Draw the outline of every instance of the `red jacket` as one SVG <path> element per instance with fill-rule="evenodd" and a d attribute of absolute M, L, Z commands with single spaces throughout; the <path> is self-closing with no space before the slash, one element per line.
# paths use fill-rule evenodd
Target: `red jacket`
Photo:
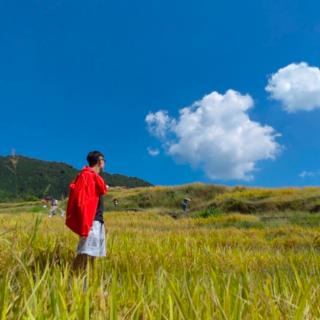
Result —
<path fill-rule="evenodd" d="M 105 183 L 101 176 L 100 176 L 90 167 L 84 167 L 82 171 L 78 175 L 74 181 L 70 185 L 70 192 L 67 207 L 66 220 L 66 224 L 69 228 L 80 236 L 87 237 L 91 227 L 96 213 L 99 197 L 107 192 L 107 188 Z"/>

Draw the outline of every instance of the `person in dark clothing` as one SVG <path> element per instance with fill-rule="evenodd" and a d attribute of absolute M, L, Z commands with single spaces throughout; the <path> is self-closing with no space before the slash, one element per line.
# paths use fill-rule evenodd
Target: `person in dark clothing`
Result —
<path fill-rule="evenodd" d="M 192 201 L 188 198 L 184 198 L 182 202 L 181 203 L 181 207 L 184 212 L 187 212 L 188 210 L 189 202 Z"/>
<path fill-rule="evenodd" d="M 119 204 L 119 203 L 118 199 L 114 198 L 116 199 L 112 199 L 114 200 L 112 201 L 115 208 L 117 208 Z"/>

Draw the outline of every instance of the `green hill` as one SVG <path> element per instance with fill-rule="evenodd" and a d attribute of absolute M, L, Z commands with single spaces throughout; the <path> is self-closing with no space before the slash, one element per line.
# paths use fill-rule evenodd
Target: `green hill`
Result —
<path fill-rule="evenodd" d="M 76 175 L 78 170 L 67 164 L 59 162 L 53 162 L 34 159 L 22 156 L 10 156 L 0 157 L 0 201 L 23 200 L 30 200 L 37 199 L 49 194 L 58 198 L 62 198 L 67 196 L 69 189 L 69 183 Z M 145 181 L 135 177 L 128 177 L 124 175 L 103 173 L 104 180 L 111 186 L 121 186 L 129 188 L 148 186 L 152 185 Z"/>
<path fill-rule="evenodd" d="M 138 188 L 130 190 L 124 190 L 121 188 L 114 188 L 106 195 L 106 201 L 110 203 L 112 199 L 117 198 L 120 204 L 118 210 L 135 209 L 133 210 L 155 209 L 162 212 L 180 212 L 181 200 L 185 197 L 191 198 L 190 207 L 190 212 L 204 216 L 207 216 L 218 212 L 223 213 L 236 212 L 250 214 L 261 214 L 265 212 L 304 211 L 313 213 L 320 212 L 320 188 L 316 187 L 296 188 L 269 188 L 229 187 L 197 183 L 193 184 L 172 187 L 158 186 L 147 188 Z"/>

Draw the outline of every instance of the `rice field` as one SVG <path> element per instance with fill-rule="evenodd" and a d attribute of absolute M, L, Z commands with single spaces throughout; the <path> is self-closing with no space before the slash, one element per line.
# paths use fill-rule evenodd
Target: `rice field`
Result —
<path fill-rule="evenodd" d="M 107 231 L 107 257 L 96 261 L 94 267 L 88 265 L 86 273 L 81 275 L 72 273 L 71 266 L 78 238 L 64 226 L 64 220 L 60 217 L 48 218 L 44 213 L 31 211 L 23 213 L 6 213 L 1 210 L 0 219 L 0 320 L 11 319 L 212 319 L 320 319 L 320 235 L 319 216 L 305 217 L 296 213 L 290 223 L 277 218 L 271 222 L 263 216 L 224 214 L 207 218 L 184 218 L 175 220 L 169 216 L 150 212 L 108 212 L 105 216 Z M 310 224 L 302 224 L 308 220 Z"/>

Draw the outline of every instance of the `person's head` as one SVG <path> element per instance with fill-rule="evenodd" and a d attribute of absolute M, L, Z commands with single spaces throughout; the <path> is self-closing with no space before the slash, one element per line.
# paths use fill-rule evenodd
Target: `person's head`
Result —
<path fill-rule="evenodd" d="M 105 159 L 103 154 L 99 151 L 93 151 L 88 153 L 87 158 L 88 165 L 93 168 L 98 172 L 100 172 L 104 169 L 105 165 Z"/>

